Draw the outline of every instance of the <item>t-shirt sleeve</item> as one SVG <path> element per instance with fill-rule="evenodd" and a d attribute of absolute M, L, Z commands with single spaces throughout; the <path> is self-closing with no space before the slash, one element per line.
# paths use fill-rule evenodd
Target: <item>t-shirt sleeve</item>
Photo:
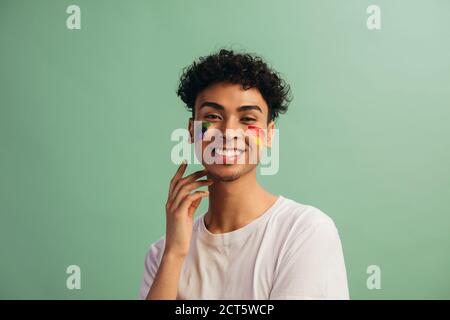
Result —
<path fill-rule="evenodd" d="M 146 255 L 144 265 L 144 272 L 142 278 L 139 296 L 140 300 L 145 300 L 150 289 L 153 283 L 159 264 L 159 252 L 158 247 L 159 241 L 158 243 L 152 244 L 149 250 Z"/>
<path fill-rule="evenodd" d="M 341 243 L 338 232 L 333 222 L 325 222 L 321 221 L 310 226 L 301 232 L 298 230 L 289 235 L 284 246 L 274 278 L 274 282 L 269 299 L 349 299 L 346 270 Z"/>

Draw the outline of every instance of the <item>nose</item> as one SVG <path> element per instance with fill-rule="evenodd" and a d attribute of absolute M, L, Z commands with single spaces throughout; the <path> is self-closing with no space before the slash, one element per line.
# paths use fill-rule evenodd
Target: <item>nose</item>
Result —
<path fill-rule="evenodd" d="M 223 142 L 226 143 L 232 144 L 239 143 L 245 143 L 245 129 L 240 122 L 232 119 L 228 119 L 228 120 L 223 122 L 221 127 L 220 130 L 222 131 L 223 137 Z"/>

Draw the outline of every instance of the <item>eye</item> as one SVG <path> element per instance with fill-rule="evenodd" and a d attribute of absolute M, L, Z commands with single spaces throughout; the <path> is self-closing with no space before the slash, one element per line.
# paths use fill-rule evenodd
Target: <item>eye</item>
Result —
<path fill-rule="evenodd" d="M 221 118 L 217 115 L 213 114 L 209 114 L 205 116 L 206 119 L 215 120 L 219 119 Z"/>
<path fill-rule="evenodd" d="M 240 119 L 245 122 L 253 122 L 257 120 L 251 117 L 244 117 Z"/>

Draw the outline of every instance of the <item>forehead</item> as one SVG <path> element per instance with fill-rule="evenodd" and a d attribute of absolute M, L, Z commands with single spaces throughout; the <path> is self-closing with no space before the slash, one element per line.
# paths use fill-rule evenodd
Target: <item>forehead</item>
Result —
<path fill-rule="evenodd" d="M 205 101 L 215 102 L 224 106 L 225 110 L 235 109 L 242 105 L 258 105 L 266 115 L 268 112 L 268 106 L 260 92 L 257 88 L 252 88 L 245 90 L 243 89 L 242 85 L 223 82 L 220 83 L 212 84 L 199 93 L 194 104 L 196 109 Z"/>

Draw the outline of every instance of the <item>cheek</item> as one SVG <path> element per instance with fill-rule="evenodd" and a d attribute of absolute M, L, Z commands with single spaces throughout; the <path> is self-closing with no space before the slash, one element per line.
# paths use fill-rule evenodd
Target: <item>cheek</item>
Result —
<path fill-rule="evenodd" d="M 263 146 L 263 142 L 265 138 L 265 130 L 260 127 L 252 125 L 248 125 L 248 130 L 250 130 L 253 141 L 255 143 L 257 147 L 259 147 Z"/>
<path fill-rule="evenodd" d="M 207 121 L 202 120 L 200 125 L 197 127 L 196 128 L 194 123 L 194 127 L 192 130 L 192 138 L 193 136 L 195 141 L 199 141 L 203 140 L 205 135 L 206 135 L 208 130 L 211 126 L 211 123 Z"/>

